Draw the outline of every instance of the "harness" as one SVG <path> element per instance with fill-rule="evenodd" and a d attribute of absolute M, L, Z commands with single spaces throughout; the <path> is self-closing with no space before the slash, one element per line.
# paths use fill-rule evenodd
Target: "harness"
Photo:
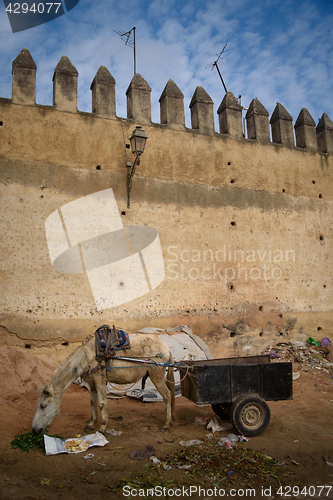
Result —
<path fill-rule="evenodd" d="M 123 350 L 127 350 L 131 348 L 130 344 L 130 340 L 128 334 L 124 330 L 116 329 L 113 324 L 112 330 L 109 325 L 101 325 L 95 332 L 95 347 L 96 359 L 103 358 L 109 358 L 114 356 L 116 351 Z"/>
<path fill-rule="evenodd" d="M 139 365 L 126 366 L 126 368 L 138 367 L 142 367 L 142 371 L 137 380 L 133 385 L 141 378 L 148 365 L 152 365 L 157 367 L 161 370 L 162 367 L 173 367 L 178 368 L 181 366 L 187 366 L 186 377 L 190 366 L 183 363 L 170 364 L 170 361 L 159 363 L 150 359 L 143 359 L 120 356 L 116 356 L 116 351 L 124 350 L 128 350 L 131 348 L 129 336 L 124 330 L 116 329 L 113 324 L 112 330 L 109 325 L 101 325 L 95 332 L 95 352 L 98 363 L 94 368 L 91 368 L 84 372 L 83 375 L 88 375 L 98 370 L 106 370 L 106 377 L 108 380 L 108 371 L 112 371 L 111 360 L 116 359 L 126 361 L 139 363 Z M 146 379 L 149 375 L 147 374 L 142 378 Z M 163 354 L 158 355 L 162 358 Z M 104 364 L 101 363 L 104 359 Z M 145 380 L 143 380 L 144 385 Z M 165 378 L 164 373 L 163 376 Z"/>

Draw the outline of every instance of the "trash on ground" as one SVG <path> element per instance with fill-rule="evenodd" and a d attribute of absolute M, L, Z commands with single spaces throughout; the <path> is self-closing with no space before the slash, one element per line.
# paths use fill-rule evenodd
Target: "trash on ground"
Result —
<path fill-rule="evenodd" d="M 115 429 L 111 428 L 112 429 L 108 429 L 107 428 L 106 433 L 112 436 L 120 436 L 122 435 L 122 431 L 116 431 Z"/>
<path fill-rule="evenodd" d="M 206 415 L 201 417 L 196 417 L 195 420 L 195 424 L 198 425 L 207 425 L 211 417 L 210 415 Z"/>
<path fill-rule="evenodd" d="M 185 441 L 181 441 L 179 442 L 180 446 L 187 447 L 198 445 L 202 444 L 204 442 L 200 440 L 198 440 L 192 439 L 194 440 Z"/>
<path fill-rule="evenodd" d="M 130 456 L 132 459 L 139 460 L 147 459 L 154 455 L 155 451 L 155 450 L 154 446 L 148 444 L 144 450 L 136 450 L 132 452 L 131 452 Z"/>
<path fill-rule="evenodd" d="M 96 446 L 104 446 L 110 442 L 104 437 L 101 433 L 97 432 L 94 434 L 88 435 L 81 438 L 60 439 L 44 435 L 44 442 L 46 455 L 53 455 L 61 453 L 80 453 L 86 451 L 89 447 Z"/>
<path fill-rule="evenodd" d="M 162 462 L 158 459 L 158 458 L 153 455 L 148 458 L 156 465 Z"/>
<path fill-rule="evenodd" d="M 297 380 L 300 376 L 300 372 L 293 372 L 292 379 L 293 377 L 293 381 Z"/>
<path fill-rule="evenodd" d="M 207 430 L 211 429 L 212 433 L 214 434 L 217 432 L 222 432 L 230 429 L 233 428 L 233 424 L 227 422 L 225 423 L 223 422 L 214 415 L 212 419 L 209 422 L 206 428 Z"/>
<path fill-rule="evenodd" d="M 228 449 L 235 447 L 238 442 L 243 442 L 243 441 L 247 442 L 250 440 L 244 436 L 238 436 L 234 434 L 230 434 L 226 437 L 224 437 L 222 436 L 219 441 L 219 444 L 223 446 Z"/>

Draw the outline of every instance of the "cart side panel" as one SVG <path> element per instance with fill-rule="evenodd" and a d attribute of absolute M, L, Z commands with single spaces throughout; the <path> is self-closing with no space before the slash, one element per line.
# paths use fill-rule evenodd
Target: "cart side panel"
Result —
<path fill-rule="evenodd" d="M 218 365 L 214 366 L 210 366 L 207 370 L 207 367 L 199 367 L 196 371 L 197 393 L 197 403 L 202 404 L 206 403 L 213 404 L 229 400 L 231 391 L 230 376 L 230 366 L 226 365 Z"/>
<path fill-rule="evenodd" d="M 262 365 L 262 397 L 268 401 L 275 401 L 292 399 L 293 395 L 292 364 L 291 362 L 279 362 Z"/>
<path fill-rule="evenodd" d="M 236 399 L 240 396 L 247 394 L 261 394 L 261 366 L 263 365 L 257 364 L 243 365 L 231 365 L 232 380 L 231 387 L 232 392 L 231 396 L 230 401 L 234 401 Z"/>
<path fill-rule="evenodd" d="M 195 379 L 194 375 L 193 370 L 188 372 L 185 369 L 181 368 L 178 370 L 180 371 L 181 383 L 181 395 L 185 397 L 191 401 L 195 403 L 197 402 L 197 395 Z"/>

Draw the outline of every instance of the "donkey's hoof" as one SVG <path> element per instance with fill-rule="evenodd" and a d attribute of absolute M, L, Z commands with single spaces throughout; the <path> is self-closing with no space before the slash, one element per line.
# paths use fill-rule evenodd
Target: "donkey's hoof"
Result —
<path fill-rule="evenodd" d="M 85 428 L 84 431 L 86 432 L 90 432 L 94 430 L 94 425 L 92 425 L 88 424 Z"/>

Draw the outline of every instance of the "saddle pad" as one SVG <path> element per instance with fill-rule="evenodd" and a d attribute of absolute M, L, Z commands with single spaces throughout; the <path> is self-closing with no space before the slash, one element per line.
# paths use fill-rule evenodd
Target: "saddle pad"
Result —
<path fill-rule="evenodd" d="M 95 332 L 96 357 L 99 356 L 105 356 L 110 355 L 115 351 L 130 349 L 130 340 L 128 334 L 124 330 L 118 329 L 114 327 L 111 329 L 109 325 L 101 325 Z"/>

